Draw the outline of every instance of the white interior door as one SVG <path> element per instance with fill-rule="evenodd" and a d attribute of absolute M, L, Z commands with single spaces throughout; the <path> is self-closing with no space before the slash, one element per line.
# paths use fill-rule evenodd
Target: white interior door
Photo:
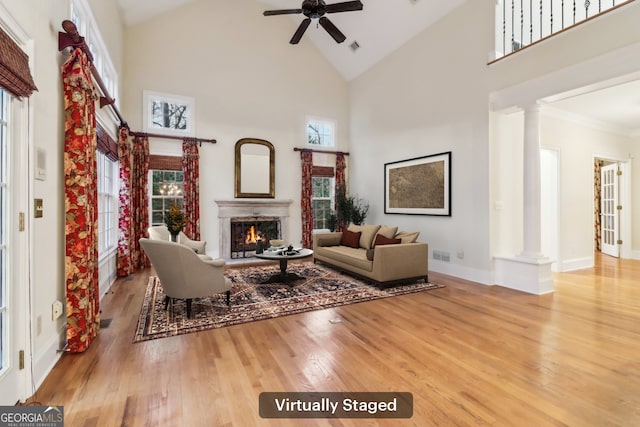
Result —
<path fill-rule="evenodd" d="M 601 213 L 601 249 L 602 253 L 619 258 L 620 253 L 619 238 L 619 199 L 618 176 L 619 165 L 616 163 L 601 167 L 601 197 L 600 201 Z"/>
<path fill-rule="evenodd" d="M 18 399 L 17 391 L 18 387 L 18 353 L 16 349 L 15 318 L 15 290 L 10 279 L 12 274 L 11 263 L 11 235 L 9 228 L 9 219 L 11 214 L 7 168 L 9 163 L 7 158 L 10 153 L 8 140 L 9 136 L 9 122 L 10 98 L 6 92 L 0 88 L 0 397 L 0 405 L 14 405 Z"/>

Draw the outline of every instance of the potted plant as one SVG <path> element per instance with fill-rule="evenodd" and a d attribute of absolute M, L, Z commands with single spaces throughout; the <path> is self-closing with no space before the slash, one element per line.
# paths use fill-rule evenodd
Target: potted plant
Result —
<path fill-rule="evenodd" d="M 165 222 L 168 230 L 171 236 L 171 240 L 176 243 L 177 237 L 187 223 L 187 219 L 185 214 L 180 209 L 177 204 L 173 203 L 170 207 L 168 211 L 165 212 Z"/>
<path fill-rule="evenodd" d="M 329 219 L 330 225 L 333 225 L 337 229 L 346 228 L 349 224 L 362 225 L 364 222 L 368 213 L 369 208 L 369 204 L 356 196 L 347 196 L 344 188 L 337 188 L 335 202 L 336 210 Z"/>

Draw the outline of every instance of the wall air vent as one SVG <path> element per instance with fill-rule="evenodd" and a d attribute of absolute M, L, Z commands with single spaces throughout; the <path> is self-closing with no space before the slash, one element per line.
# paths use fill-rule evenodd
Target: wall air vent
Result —
<path fill-rule="evenodd" d="M 451 253 L 442 251 L 436 250 L 435 249 L 432 253 L 432 259 L 437 260 L 445 262 L 450 262 L 450 254 Z"/>

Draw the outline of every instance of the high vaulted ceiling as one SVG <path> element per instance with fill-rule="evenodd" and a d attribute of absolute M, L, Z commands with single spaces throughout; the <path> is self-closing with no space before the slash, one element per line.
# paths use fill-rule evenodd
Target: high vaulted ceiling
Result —
<path fill-rule="evenodd" d="M 307 30 L 303 38 L 310 40 L 341 74 L 349 82 L 408 41 L 420 32 L 462 4 L 466 0 L 362 0 L 364 7 L 363 11 L 328 14 L 331 21 L 348 37 L 344 43 L 338 44 L 321 28 L 314 23 Z M 607 124 L 610 129 L 625 133 L 639 134 L 640 130 L 640 94 L 640 80 L 636 79 L 608 87 L 579 91 L 575 94 L 565 94 L 546 100 L 548 105 L 594 122 Z M 182 6 L 196 0 L 117 0 L 125 25 L 131 26 Z M 260 13 L 264 10 L 300 8 L 303 0 L 253 0 L 257 3 L 256 12 Z M 302 19 L 303 15 L 282 15 L 263 18 L 273 20 L 273 26 L 290 25 L 292 35 Z M 360 46 L 355 52 L 349 46 L 355 41 Z M 346 0 L 325 0 L 328 5 Z M 289 43 L 288 38 L 281 43 Z"/>
<path fill-rule="evenodd" d="M 326 32 L 323 28 L 317 26 L 315 21 L 307 30 L 303 37 L 313 42 L 323 54 L 343 76 L 346 80 L 350 80 L 369 68 L 423 30 L 464 2 L 464 0 L 362 0 L 365 8 L 361 11 L 330 14 L 326 16 L 347 36 L 346 41 L 338 45 Z M 117 0 L 126 25 L 133 25 L 196 0 Z M 263 10 L 286 9 L 300 8 L 303 0 L 253 0 L 257 3 L 256 12 L 261 14 Z M 281 15 L 268 17 L 274 27 L 286 25 L 290 27 L 292 36 L 304 15 Z M 360 46 L 355 52 L 349 47 L 355 40 Z M 328 4 L 338 3 L 346 0 L 324 0 Z M 290 39 L 285 39 L 282 43 L 288 43 Z"/>

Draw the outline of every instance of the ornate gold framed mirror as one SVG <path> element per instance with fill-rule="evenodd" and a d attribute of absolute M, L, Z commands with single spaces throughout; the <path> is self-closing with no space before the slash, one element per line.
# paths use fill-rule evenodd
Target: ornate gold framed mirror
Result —
<path fill-rule="evenodd" d="M 245 138 L 238 140 L 235 146 L 235 198 L 275 198 L 275 150 L 273 145 L 269 142 L 265 140 L 250 138 Z"/>

